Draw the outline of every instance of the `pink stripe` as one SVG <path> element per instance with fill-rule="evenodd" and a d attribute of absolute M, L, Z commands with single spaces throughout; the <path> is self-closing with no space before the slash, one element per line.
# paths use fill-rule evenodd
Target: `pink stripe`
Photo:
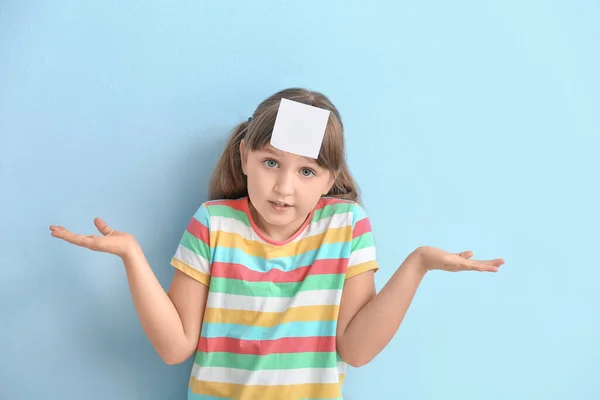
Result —
<path fill-rule="evenodd" d="M 312 265 L 300 267 L 290 271 L 284 271 L 274 268 L 266 272 L 261 272 L 252 270 L 240 264 L 213 262 L 211 269 L 211 275 L 214 277 L 234 279 L 252 282 L 261 282 L 265 281 L 274 282 L 296 282 L 303 281 L 307 275 L 328 274 L 344 274 L 348 262 L 347 258 L 336 259 L 316 260 Z"/>
<path fill-rule="evenodd" d="M 245 206 L 246 201 L 243 197 L 242 199 L 228 200 L 213 200 L 206 203 L 206 205 L 209 209 L 211 206 L 220 205 L 226 206 L 235 210 L 244 212 L 248 210 Z"/>
<path fill-rule="evenodd" d="M 371 227 L 369 219 L 365 217 L 361 220 L 357 222 L 356 222 L 355 226 L 353 230 L 353 239 L 371 231 Z"/>
<path fill-rule="evenodd" d="M 335 351 L 335 336 L 324 336 L 322 337 L 302 337 L 284 338 L 273 340 L 246 340 L 222 337 L 210 338 L 200 337 L 198 344 L 197 350 L 203 352 L 226 352 L 238 354 L 265 355 L 279 353 L 321 352 L 331 352 Z"/>
<path fill-rule="evenodd" d="M 196 219 L 192 218 L 189 223 L 187 229 L 188 232 L 208 245 L 209 245 L 210 241 L 210 236 L 208 228 Z"/>

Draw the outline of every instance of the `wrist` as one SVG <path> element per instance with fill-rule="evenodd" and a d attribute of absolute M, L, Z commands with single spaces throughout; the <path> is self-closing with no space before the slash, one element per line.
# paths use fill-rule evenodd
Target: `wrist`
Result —
<path fill-rule="evenodd" d="M 132 241 L 126 248 L 124 252 L 121 256 L 122 261 L 126 264 L 138 258 L 143 255 L 143 251 L 141 247 L 137 242 L 138 241 Z"/>
<path fill-rule="evenodd" d="M 409 263 L 415 271 L 419 274 L 423 276 L 430 270 L 425 255 L 424 247 L 420 247 L 416 249 L 408 256 L 407 260 L 412 261 Z"/>

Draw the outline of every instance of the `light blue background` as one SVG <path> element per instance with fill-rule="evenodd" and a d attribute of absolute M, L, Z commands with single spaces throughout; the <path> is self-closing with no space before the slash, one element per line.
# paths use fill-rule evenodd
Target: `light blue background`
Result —
<path fill-rule="evenodd" d="M 375 233 L 382 268 L 375 278 L 380 289 L 407 255 L 419 245 L 432 245 L 451 251 L 473 250 L 478 258 L 504 257 L 507 262 L 499 274 L 433 272 L 425 278 L 399 331 L 387 348 L 370 365 L 350 371 L 345 391 L 349 400 L 368 399 L 600 399 L 600 392 L 599 204 L 600 168 L 600 4 L 595 1 L 443 1 L 413 2 L 281 1 L 96 2 L 4 0 L 0 6 L 0 399 L 184 399 L 191 364 L 164 366 L 139 326 L 120 259 L 71 246 L 50 237 L 47 226 L 59 223 L 79 233 L 94 233 L 93 218 L 99 215 L 116 228 L 136 234 L 164 288 L 169 286 L 173 271 L 168 263 L 187 221 L 206 196 L 209 177 L 231 128 L 249 116 L 261 100 L 284 87 L 303 86 L 325 92 L 339 108 L 347 128 L 349 162 L 362 190 Z"/>

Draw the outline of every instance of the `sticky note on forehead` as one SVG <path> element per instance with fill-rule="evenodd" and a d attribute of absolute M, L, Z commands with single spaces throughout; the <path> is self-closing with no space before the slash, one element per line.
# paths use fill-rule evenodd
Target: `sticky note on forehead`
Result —
<path fill-rule="evenodd" d="M 280 150 L 315 159 L 317 159 L 324 136 L 330 111 L 301 103 L 282 98 L 279 107 L 270 143 L 274 147 Z"/>

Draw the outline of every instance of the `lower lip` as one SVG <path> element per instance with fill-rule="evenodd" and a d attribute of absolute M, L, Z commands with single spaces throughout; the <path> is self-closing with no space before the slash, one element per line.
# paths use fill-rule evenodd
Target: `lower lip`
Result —
<path fill-rule="evenodd" d="M 269 202 L 273 208 L 277 211 L 285 211 L 291 208 L 291 206 L 282 206 L 272 202 Z"/>

